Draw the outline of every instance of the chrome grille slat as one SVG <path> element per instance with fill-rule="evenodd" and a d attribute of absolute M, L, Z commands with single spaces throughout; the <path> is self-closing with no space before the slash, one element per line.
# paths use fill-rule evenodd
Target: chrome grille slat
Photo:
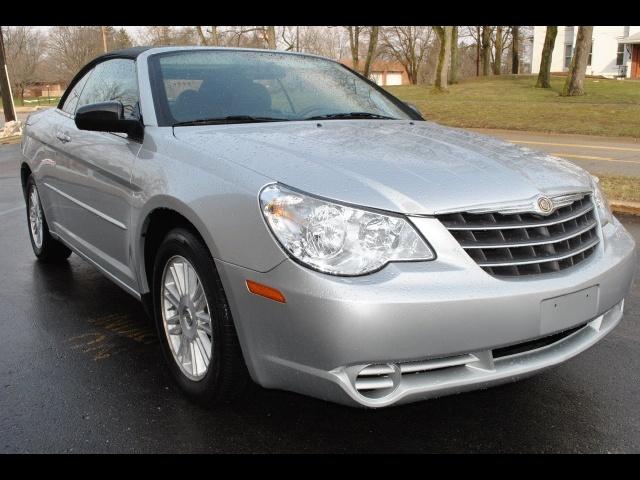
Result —
<path fill-rule="evenodd" d="M 545 216 L 534 212 L 524 212 L 504 213 L 484 211 L 480 213 L 464 212 L 444 214 L 437 217 L 467 253 L 482 269 L 495 276 L 516 276 L 556 272 L 572 267 L 592 255 L 599 241 L 598 226 L 595 207 L 590 195 L 585 194 L 581 196 L 574 195 L 572 203 L 564 202 L 549 215 Z"/>
<path fill-rule="evenodd" d="M 400 370 L 402 374 L 422 372 L 451 367 L 458 366 L 477 361 L 476 357 L 470 354 L 460 355 L 461 356 L 440 358 L 415 362 L 409 362 L 400 364 Z"/>
<path fill-rule="evenodd" d="M 581 228 L 576 231 L 573 231 L 561 237 L 557 237 L 553 239 L 553 242 L 549 242 L 549 240 L 528 241 L 507 243 L 486 243 L 482 244 L 480 243 L 460 242 L 462 247 L 466 249 L 469 248 L 475 249 L 480 248 L 511 248 L 527 246 L 543 245 L 551 243 L 556 243 L 570 239 L 582 234 L 592 229 L 597 226 L 597 222 L 594 219 L 592 222 Z"/>
<path fill-rule="evenodd" d="M 553 225 L 561 222 L 565 222 L 580 217 L 586 213 L 593 210 L 594 206 L 593 205 L 589 205 L 580 210 L 559 218 L 542 217 L 540 221 L 524 224 L 522 222 L 514 221 L 510 223 L 500 223 L 499 225 L 491 223 L 471 223 L 466 222 L 460 225 L 452 224 L 446 227 L 450 230 L 476 230 L 499 229 L 507 229 L 530 228 Z M 511 214 L 505 214 L 504 217 L 515 216 Z M 447 217 L 453 215 L 451 214 L 439 216 L 442 217 Z M 477 215 L 475 214 L 467 214 L 470 215 Z"/>
<path fill-rule="evenodd" d="M 593 247 L 598 243 L 599 239 L 597 237 L 585 246 L 579 249 L 564 255 L 554 255 L 546 257 L 542 256 L 539 256 L 531 260 L 524 260 L 518 261 L 516 260 L 504 262 L 496 262 L 492 263 L 488 262 L 478 262 L 479 265 L 485 267 L 512 266 L 542 263 L 561 260 L 573 257 Z"/>

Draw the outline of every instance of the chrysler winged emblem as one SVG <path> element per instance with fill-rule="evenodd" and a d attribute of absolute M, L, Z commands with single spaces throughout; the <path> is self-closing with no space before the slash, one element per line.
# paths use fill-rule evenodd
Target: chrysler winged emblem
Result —
<path fill-rule="evenodd" d="M 541 213 L 546 215 L 551 213 L 554 207 L 552 200 L 544 196 L 542 196 L 538 198 L 537 203 L 539 209 Z"/>

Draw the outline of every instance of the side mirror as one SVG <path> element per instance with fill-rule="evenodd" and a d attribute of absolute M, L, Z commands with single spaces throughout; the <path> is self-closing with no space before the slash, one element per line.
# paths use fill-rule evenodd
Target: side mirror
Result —
<path fill-rule="evenodd" d="M 407 102 L 405 102 L 406 105 L 417 114 L 420 118 L 421 119 L 423 119 L 422 115 L 418 107 L 415 105 L 411 103 Z"/>
<path fill-rule="evenodd" d="M 127 119 L 124 115 L 124 107 L 122 103 L 118 101 L 105 102 L 85 105 L 78 108 L 75 114 L 75 123 L 78 129 L 92 131 L 125 133 L 131 137 L 137 139 L 141 139 L 143 134 L 143 127 L 141 122 L 136 119 Z"/>

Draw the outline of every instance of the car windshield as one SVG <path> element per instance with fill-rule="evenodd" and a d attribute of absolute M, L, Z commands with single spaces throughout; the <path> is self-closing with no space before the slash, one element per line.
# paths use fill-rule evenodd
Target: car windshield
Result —
<path fill-rule="evenodd" d="M 188 125 L 192 124 L 333 119 L 410 119 L 409 114 L 389 97 L 339 64 L 328 60 L 309 56 L 270 52 L 210 50 L 188 50 L 158 54 L 150 57 L 150 70 L 159 125 Z"/>

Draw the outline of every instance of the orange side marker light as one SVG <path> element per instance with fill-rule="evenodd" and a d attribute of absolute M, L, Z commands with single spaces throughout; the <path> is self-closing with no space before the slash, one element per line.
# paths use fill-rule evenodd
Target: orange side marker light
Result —
<path fill-rule="evenodd" d="M 256 295 L 262 296 L 271 300 L 281 303 L 286 303 L 285 297 L 279 290 L 250 280 L 246 280 L 246 284 L 249 291 L 250 292 Z"/>

